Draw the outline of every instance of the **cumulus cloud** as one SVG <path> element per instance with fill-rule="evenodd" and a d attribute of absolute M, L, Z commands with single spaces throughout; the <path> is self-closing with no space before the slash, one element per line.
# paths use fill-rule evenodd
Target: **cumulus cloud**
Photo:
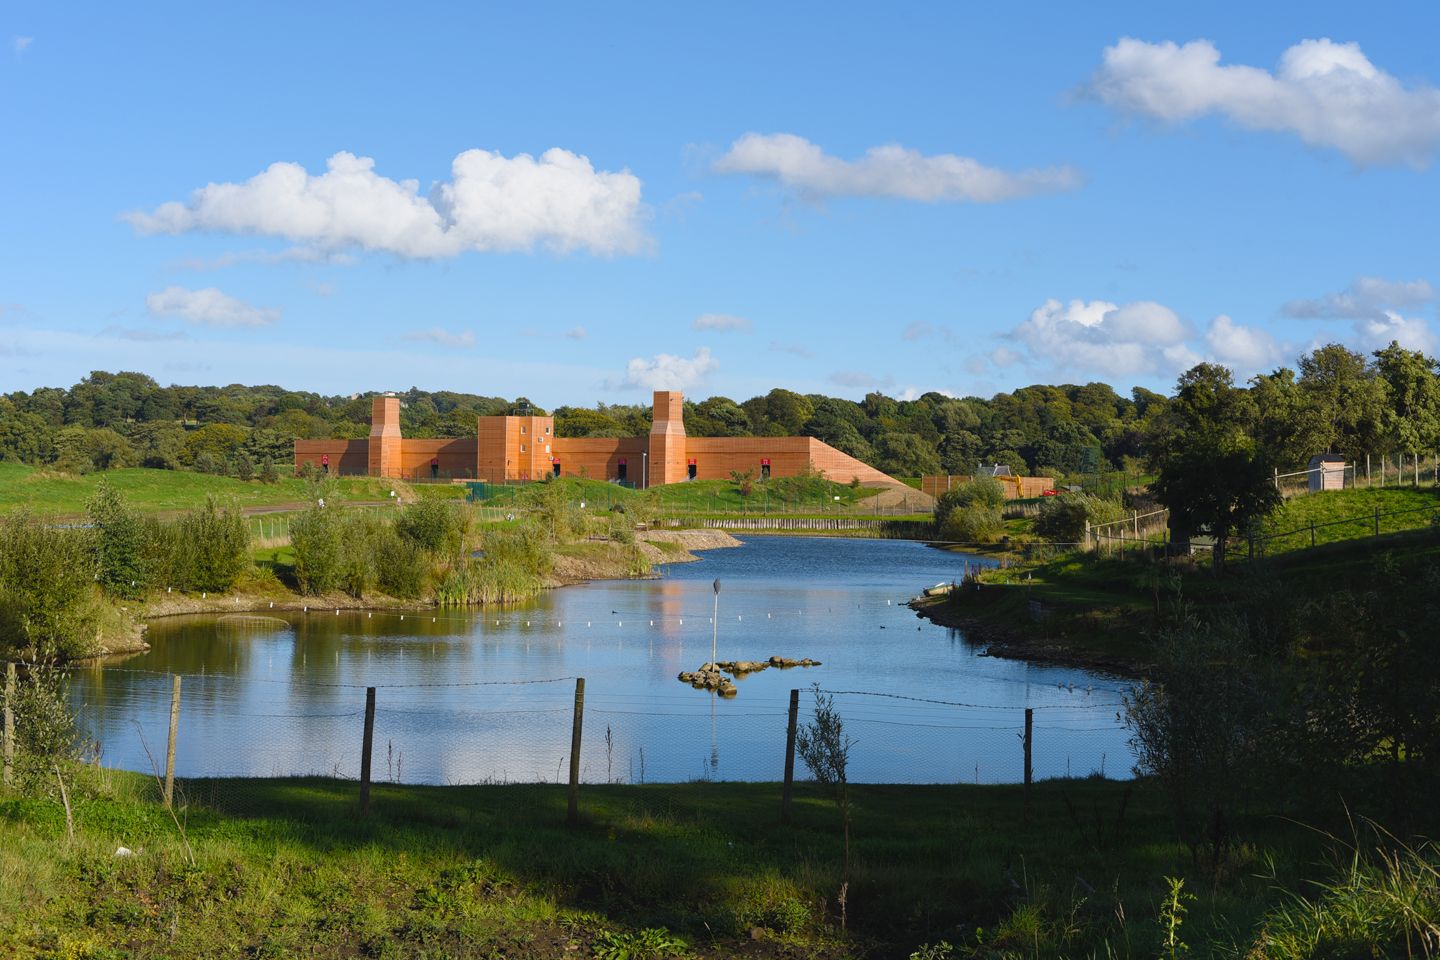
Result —
<path fill-rule="evenodd" d="M 686 390 L 718 368 L 718 361 L 713 358 L 708 347 L 700 347 L 691 359 L 662 353 L 649 359 L 633 358 L 628 362 L 623 387 L 657 390 Z"/>
<path fill-rule="evenodd" d="M 696 317 L 691 324 L 692 329 L 699 331 L 708 330 L 727 332 L 749 332 L 752 326 L 751 321 L 746 318 L 727 314 L 707 313 Z"/>
<path fill-rule="evenodd" d="M 1068 369 L 1100 372 L 1109 375 L 1166 374 L 1187 368 L 1201 359 L 1185 344 L 1189 331 L 1175 311 L 1154 301 L 1139 301 L 1122 305 L 1101 301 L 1072 300 L 1067 304 L 1049 298 L 1009 335 L 1026 346 L 1032 359 L 1059 370 Z"/>
<path fill-rule="evenodd" d="M 785 133 L 765 134 L 750 132 L 736 140 L 712 167 L 717 173 L 750 175 L 771 179 L 803 195 L 814 197 L 885 197 L 928 202 L 965 202 L 989 203 L 1078 188 L 1082 178 L 1070 167 L 1055 167 L 1015 172 L 989 167 L 972 158 L 950 154 L 927 155 L 898 145 L 873 146 L 859 159 L 848 161 L 825 153 L 821 147 L 797 135 Z"/>
<path fill-rule="evenodd" d="M 1240 373 L 1259 371 L 1280 362 L 1284 357 L 1284 350 L 1268 332 L 1258 328 L 1235 323 L 1231 318 L 1225 315 L 1218 315 L 1211 323 L 1205 335 L 1206 343 L 1212 358 Z"/>
<path fill-rule="evenodd" d="M 512 158 L 476 148 L 459 154 L 452 163 L 452 180 L 435 184 L 423 197 L 417 180 L 393 180 L 375 173 L 373 159 L 341 151 L 328 159 L 326 172 L 314 176 L 297 163 L 278 162 L 243 183 L 212 183 L 194 191 L 187 202 L 168 202 L 149 212 L 131 212 L 124 217 L 140 232 L 177 234 L 198 231 L 275 236 L 322 250 L 352 248 L 389 253 L 404 258 L 452 257 L 468 251 L 493 252 L 529 251 L 540 245 L 560 253 L 583 250 L 600 255 L 631 254 L 645 249 L 649 241 L 642 228 L 641 181 L 629 172 L 595 171 L 588 158 L 554 147 L 537 158 L 522 153 Z"/>
<path fill-rule="evenodd" d="M 1089 87 L 1105 103 L 1124 111 L 1176 122 L 1218 113 L 1247 128 L 1295 134 L 1309 146 L 1334 148 L 1359 165 L 1398 164 L 1428 166 L 1440 141 L 1440 90 L 1419 83 L 1408 87 L 1372 63 L 1355 43 L 1337 43 L 1327 39 L 1306 39 L 1284 51 L 1274 72 L 1246 65 L 1220 65 L 1220 51 L 1209 41 L 1149 43 L 1127 37 L 1104 50 L 1102 63 Z"/>
<path fill-rule="evenodd" d="M 410 331 L 405 334 L 403 339 L 414 342 L 429 343 L 449 348 L 466 349 L 474 347 L 476 343 L 475 335 L 470 331 L 451 332 L 439 327 Z"/>
<path fill-rule="evenodd" d="M 1292 300 L 1283 307 L 1283 312 L 1289 316 L 1304 319 L 1383 320 L 1388 311 L 1415 307 L 1433 300 L 1436 295 L 1434 288 L 1426 280 L 1391 281 L 1375 277 L 1359 277 L 1344 290 L 1318 298 Z"/>
<path fill-rule="evenodd" d="M 176 261 L 173 265 L 176 269 L 201 271 L 222 269 L 241 264 L 252 263 L 270 264 L 293 263 L 336 265 L 347 265 L 356 261 L 354 256 L 335 250 L 306 247 L 294 247 L 278 251 L 253 250 L 225 252 L 211 258 L 190 257 Z"/>
<path fill-rule="evenodd" d="M 1372 350 L 1384 347 L 1393 340 L 1408 348 L 1433 352 L 1436 347 L 1436 339 L 1426 318 L 1404 315 L 1405 310 L 1421 306 L 1436 300 L 1437 292 L 1427 280 L 1393 281 L 1375 277 L 1359 277 L 1344 290 L 1317 298 L 1292 300 L 1282 308 L 1284 313 L 1295 318 L 1321 320 L 1350 320 L 1362 346 Z"/>
<path fill-rule="evenodd" d="M 225 328 L 266 326 L 278 320 L 281 314 L 280 310 L 256 307 L 212 287 L 195 290 L 173 286 L 147 296 L 146 305 L 151 314 L 162 317 L 179 317 L 194 325 Z"/>
<path fill-rule="evenodd" d="M 14 36 L 12 43 L 12 47 L 15 54 L 19 55 L 25 53 L 33 42 L 34 37 L 24 36 Z"/>

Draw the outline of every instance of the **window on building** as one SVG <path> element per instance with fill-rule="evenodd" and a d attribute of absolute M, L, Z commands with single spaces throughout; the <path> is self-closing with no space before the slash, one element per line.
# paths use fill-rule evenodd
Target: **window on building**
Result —
<path fill-rule="evenodd" d="M 521 453 L 527 452 L 526 451 L 526 446 L 522 443 L 519 448 Z"/>

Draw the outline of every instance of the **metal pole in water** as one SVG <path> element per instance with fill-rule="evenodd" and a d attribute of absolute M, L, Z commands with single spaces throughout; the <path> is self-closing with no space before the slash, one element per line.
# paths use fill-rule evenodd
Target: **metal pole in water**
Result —
<path fill-rule="evenodd" d="M 721 586 L 718 578 L 713 581 L 714 601 L 714 606 L 712 620 L 712 653 L 711 664 L 716 663 L 717 657 L 718 635 L 718 597 Z"/>

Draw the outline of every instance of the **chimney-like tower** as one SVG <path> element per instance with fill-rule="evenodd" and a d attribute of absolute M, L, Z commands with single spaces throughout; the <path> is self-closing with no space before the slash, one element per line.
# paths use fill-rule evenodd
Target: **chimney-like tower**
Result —
<path fill-rule="evenodd" d="M 377 395 L 372 402 L 372 423 L 368 447 L 368 475 L 377 477 L 400 478 L 402 473 L 401 449 L 402 439 L 400 424 L 400 402 L 398 397 L 391 395 Z"/>
<path fill-rule="evenodd" d="M 678 391 L 656 391 L 653 396 L 652 427 L 649 440 L 648 485 L 653 486 L 684 481 L 687 477 L 686 438 L 683 421 L 683 394 Z"/>

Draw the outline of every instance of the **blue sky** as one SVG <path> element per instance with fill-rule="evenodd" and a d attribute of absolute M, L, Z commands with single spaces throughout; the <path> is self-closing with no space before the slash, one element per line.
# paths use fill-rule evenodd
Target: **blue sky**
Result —
<path fill-rule="evenodd" d="M 743 398 L 776 386 L 857 398 L 869 390 L 986 395 L 1032 382 L 1106 382 L 1166 389 L 1191 362 L 1215 358 L 1245 377 L 1331 339 L 1369 350 L 1393 338 L 1433 353 L 1438 348 L 1435 159 L 1440 146 L 1439 6 L 1422 1 L 1365 9 L 1356 4 L 1063 5 L 627 4 L 8 4 L 0 9 L 0 391 L 69 384 L 93 369 L 140 369 L 163 383 L 269 383 L 330 393 L 422 386 L 567 403 L 636 402 L 658 387 Z"/>

